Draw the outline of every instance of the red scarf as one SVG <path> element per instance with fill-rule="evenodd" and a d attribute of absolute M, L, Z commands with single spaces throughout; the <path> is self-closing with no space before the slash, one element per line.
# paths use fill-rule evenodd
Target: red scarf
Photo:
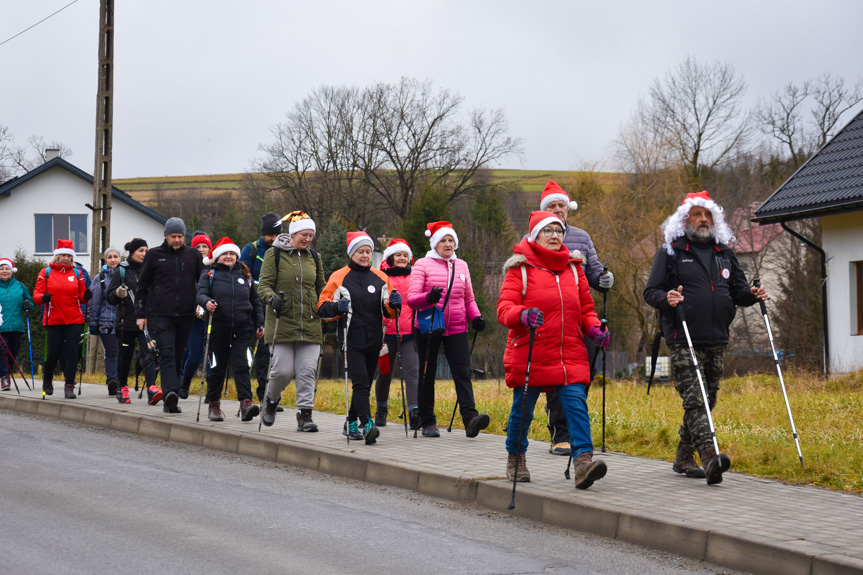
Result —
<path fill-rule="evenodd" d="M 541 246 L 537 242 L 532 242 L 533 251 L 542 262 L 552 271 L 559 272 L 565 269 L 571 260 L 568 248 L 562 244 L 559 250 L 555 251 L 550 250 Z"/>

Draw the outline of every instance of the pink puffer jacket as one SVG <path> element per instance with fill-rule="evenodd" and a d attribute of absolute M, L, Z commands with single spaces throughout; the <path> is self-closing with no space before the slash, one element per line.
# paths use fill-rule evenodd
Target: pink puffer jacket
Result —
<path fill-rule="evenodd" d="M 447 336 L 467 332 L 469 322 L 482 315 L 475 301 L 469 270 L 466 262 L 460 259 L 443 260 L 431 251 L 426 257 L 419 259 L 413 267 L 407 301 L 408 306 L 417 311 L 427 309 L 432 306 L 424 299 L 433 287 L 441 287 L 443 291 L 437 307 L 442 308 L 446 299 L 450 276 L 448 270 L 448 265 L 454 264 L 455 275 L 451 295 L 444 311 L 446 329 L 443 335 Z"/>

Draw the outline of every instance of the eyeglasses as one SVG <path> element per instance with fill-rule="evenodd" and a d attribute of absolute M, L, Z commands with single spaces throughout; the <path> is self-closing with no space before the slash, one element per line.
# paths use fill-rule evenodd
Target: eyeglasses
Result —
<path fill-rule="evenodd" d="M 550 237 L 556 235 L 563 237 L 565 235 L 565 231 L 563 229 L 546 227 L 541 230 L 541 233 L 546 237 Z"/>
<path fill-rule="evenodd" d="M 302 233 L 304 232 L 299 232 L 298 234 L 301 238 L 310 240 L 314 239 L 315 235 L 315 233 L 314 232 L 310 232 Z"/>

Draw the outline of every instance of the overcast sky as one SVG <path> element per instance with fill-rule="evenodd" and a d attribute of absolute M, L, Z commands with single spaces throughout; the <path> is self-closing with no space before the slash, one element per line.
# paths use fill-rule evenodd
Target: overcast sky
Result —
<path fill-rule="evenodd" d="M 858 0 L 678 2 L 666 1 L 597 2 L 493 1 L 325 1 L 119 0 L 115 7 L 114 178 L 244 172 L 271 129 L 297 101 L 322 84 L 363 86 L 377 81 L 396 82 L 402 75 L 429 80 L 464 96 L 466 107 L 505 108 L 512 135 L 525 138 L 524 158 L 510 160 L 502 167 L 532 169 L 576 169 L 604 158 L 617 132 L 653 80 L 692 54 L 700 63 L 729 62 L 747 79 L 751 104 L 787 84 L 830 71 L 853 83 L 863 72 L 863 3 Z M 80 0 L 59 14 L 0 47 L 0 124 L 8 126 L 22 145 L 31 134 L 62 142 L 74 150 L 70 161 L 89 172 L 93 168 L 99 0 Z M 67 4 L 72 0 L 0 0 L 0 43 Z"/>

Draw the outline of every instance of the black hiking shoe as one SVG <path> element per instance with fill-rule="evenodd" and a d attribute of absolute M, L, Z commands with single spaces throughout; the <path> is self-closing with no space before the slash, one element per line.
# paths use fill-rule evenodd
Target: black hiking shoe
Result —
<path fill-rule="evenodd" d="M 387 425 L 388 405 L 378 405 L 376 409 L 376 413 L 374 419 L 374 424 L 379 427 Z"/>
<path fill-rule="evenodd" d="M 466 427 L 465 431 L 468 438 L 473 438 L 477 436 L 481 430 L 485 429 L 490 424 L 490 417 L 486 414 L 482 413 L 472 418 Z"/>
<path fill-rule="evenodd" d="M 422 437 L 439 438 L 440 436 L 440 432 L 435 424 L 431 424 L 426 426 L 422 428 Z"/>
<path fill-rule="evenodd" d="M 273 425 L 275 421 L 275 415 L 277 411 L 276 407 L 278 402 L 273 402 L 267 399 L 263 410 L 261 414 L 261 418 L 263 425 L 269 427 Z"/>
<path fill-rule="evenodd" d="M 112 378 L 107 381 L 107 388 L 109 396 L 115 396 L 117 393 L 119 383 L 118 380 Z"/>
<path fill-rule="evenodd" d="M 307 413 L 297 412 L 296 416 L 297 422 L 297 431 L 304 432 L 318 432 L 318 427 L 312 420 L 312 416 L 311 412 Z"/>
<path fill-rule="evenodd" d="M 181 413 L 181 409 L 178 405 L 179 397 L 177 393 L 173 391 L 164 396 L 163 408 L 163 412 L 176 414 L 177 413 Z"/>
<path fill-rule="evenodd" d="M 192 377 L 184 376 L 182 380 L 180 390 L 179 388 L 178 394 L 180 399 L 188 399 L 189 395 L 190 386 L 192 381 Z"/>
<path fill-rule="evenodd" d="M 68 399 L 74 399 L 76 398 L 75 391 L 75 384 L 73 383 L 71 384 L 65 384 L 64 388 L 65 392 L 65 398 Z"/>
<path fill-rule="evenodd" d="M 414 408 L 409 409 L 409 430 L 415 430 L 419 429 L 419 412 L 418 408 L 414 407 Z"/>
<path fill-rule="evenodd" d="M 42 389 L 44 394 L 49 396 L 53 394 L 53 383 L 51 379 L 43 379 Z"/>
<path fill-rule="evenodd" d="M 713 445 L 700 451 L 701 460 L 704 467 L 704 471 L 706 479 L 708 485 L 712 485 L 721 483 L 723 479 L 722 474 L 730 469 L 730 458 L 725 454 L 721 453 L 717 455 Z"/>

